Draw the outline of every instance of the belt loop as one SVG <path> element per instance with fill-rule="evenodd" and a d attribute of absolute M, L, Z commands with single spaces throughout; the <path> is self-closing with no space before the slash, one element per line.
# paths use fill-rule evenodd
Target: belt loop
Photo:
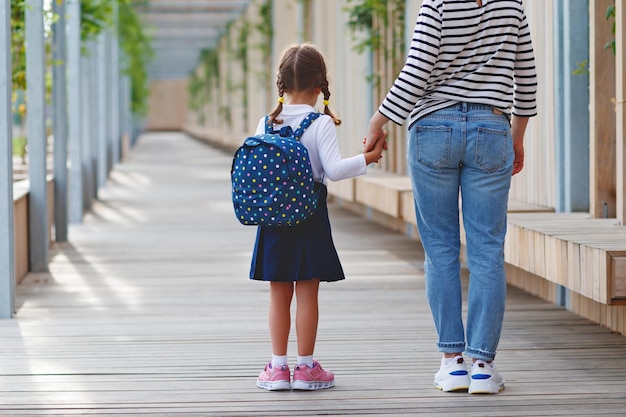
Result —
<path fill-rule="evenodd" d="M 462 102 L 461 104 L 461 106 L 462 104 L 461 109 L 463 113 L 467 113 L 468 111 L 468 104 L 466 102 Z"/>

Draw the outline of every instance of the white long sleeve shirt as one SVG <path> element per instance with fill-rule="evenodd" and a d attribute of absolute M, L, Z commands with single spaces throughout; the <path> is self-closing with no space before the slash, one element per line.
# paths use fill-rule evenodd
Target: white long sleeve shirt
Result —
<path fill-rule="evenodd" d="M 490 105 L 508 114 L 530 117 L 537 115 L 536 102 L 537 80 L 533 50 L 529 28 L 521 0 L 482 0 L 484 6 L 479 8 L 475 0 L 424 0 L 419 13 L 406 63 L 378 111 L 394 122 L 401 125 L 409 117 L 409 125 L 427 114 L 460 102 L 467 102 Z"/>
<path fill-rule="evenodd" d="M 328 179 L 336 181 L 365 174 L 367 169 L 365 156 L 361 154 L 348 158 L 342 159 L 337 141 L 336 128 L 332 119 L 327 115 L 322 115 L 311 123 L 300 139 L 301 143 L 308 149 L 315 181 L 326 184 Z M 288 124 L 295 133 L 297 127 L 307 114 L 317 111 L 312 107 L 305 104 L 296 104 L 294 105 L 284 105 L 283 110 L 278 118 L 283 120 L 283 124 L 274 124 L 275 131 Z M 265 133 L 265 116 L 259 122 L 255 134 Z"/>

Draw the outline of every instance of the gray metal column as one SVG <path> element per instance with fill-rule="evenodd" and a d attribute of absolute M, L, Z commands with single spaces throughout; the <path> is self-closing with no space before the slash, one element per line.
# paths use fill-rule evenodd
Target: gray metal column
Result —
<path fill-rule="evenodd" d="M 112 116 L 111 112 L 112 106 L 112 71 L 111 62 L 112 40 L 112 31 L 110 28 L 105 30 L 104 34 L 105 38 L 105 50 L 104 61 L 102 62 L 105 72 L 105 83 L 106 103 L 105 101 L 106 121 L 105 126 L 106 132 L 107 154 L 107 178 L 112 169 L 113 163 L 113 135 Z"/>
<path fill-rule="evenodd" d="M 53 11 L 58 17 L 53 26 L 53 38 L 52 55 L 55 62 L 53 69 L 53 86 L 54 120 L 53 124 L 54 132 L 54 209 L 55 241 L 67 241 L 68 235 L 68 180 L 67 157 L 67 88 L 66 65 L 67 55 L 66 51 L 67 45 L 65 9 L 65 2 L 52 1 Z"/>
<path fill-rule="evenodd" d="M 70 157 L 71 162 L 70 175 L 70 221 L 74 223 L 82 223 L 83 213 L 83 173 L 81 161 L 82 156 L 81 135 L 81 123 L 83 111 L 81 100 L 81 42 L 80 21 L 81 13 L 80 0 L 67 0 L 67 44 L 68 106 L 69 121 L 68 125 Z"/>
<path fill-rule="evenodd" d="M 557 212 L 589 211 L 589 79 L 588 75 L 573 73 L 579 63 L 589 58 L 589 0 L 557 0 L 555 4 L 555 37 L 557 44 L 555 48 L 555 120 L 557 191 Z"/>
<path fill-rule="evenodd" d="M 133 143 L 132 114 L 131 111 L 131 84 L 130 77 L 123 73 L 121 77 L 120 90 L 121 100 L 120 109 L 121 131 L 121 136 L 126 138 L 126 145 L 130 148 Z"/>
<path fill-rule="evenodd" d="M 99 89 L 98 84 L 99 80 L 97 75 L 99 70 L 98 66 L 97 47 L 97 40 L 91 40 L 89 46 L 90 50 L 89 67 L 89 71 L 88 75 L 90 79 L 89 90 L 90 94 L 89 101 L 89 108 L 91 124 L 89 165 L 90 169 L 90 177 L 94 199 L 98 199 L 98 175 L 99 153 L 100 127 L 102 121 L 99 112 L 99 104 L 98 95 Z"/>
<path fill-rule="evenodd" d="M 113 2 L 113 26 L 111 30 L 111 84 L 110 88 L 111 94 L 111 114 L 110 112 L 112 130 L 111 134 L 112 142 L 112 165 L 119 163 L 120 159 L 121 138 L 120 119 L 120 53 L 118 31 L 118 2 Z"/>
<path fill-rule="evenodd" d="M 109 120 L 108 116 L 107 83 L 107 68 L 106 61 L 107 43 L 105 33 L 101 33 L 98 37 L 96 47 L 97 71 L 95 75 L 97 79 L 97 90 L 96 97 L 98 113 L 97 121 L 98 129 L 98 186 L 100 187 L 106 184 L 108 173 L 108 133 L 108 128 Z"/>
<path fill-rule="evenodd" d="M 0 0 L 0 318 L 11 318 L 14 311 L 15 275 L 14 260 L 14 232 L 12 154 L 12 133 L 11 100 L 12 86 L 10 18 L 11 14 L 11 0 Z"/>
<path fill-rule="evenodd" d="M 27 0 L 25 12 L 26 68 L 27 92 L 27 130 L 29 179 L 30 183 L 29 192 L 29 262 L 30 272 L 47 271 L 48 263 L 49 230 L 48 211 L 48 203 L 46 158 L 47 146 L 45 126 L 45 58 L 43 8 L 43 0 Z"/>
<path fill-rule="evenodd" d="M 92 202 L 97 196 L 97 185 L 94 179 L 95 175 L 94 148 L 93 143 L 96 130 L 92 127 L 96 121 L 93 116 L 94 115 L 93 104 L 93 77 L 91 60 L 93 60 L 93 51 L 90 47 L 91 41 L 84 46 L 89 51 L 81 57 L 81 98 L 84 110 L 82 115 L 81 124 L 81 131 L 82 153 L 81 160 L 83 172 L 83 207 L 85 211 L 89 211 L 92 206 Z"/>
<path fill-rule="evenodd" d="M 587 211 L 589 210 L 589 92 L 589 76 L 584 74 L 574 74 L 578 64 L 589 58 L 589 0 L 558 0 L 554 3 L 555 63 L 555 84 L 554 88 L 555 106 L 555 125 L 556 185 L 557 193 L 556 210 L 560 212 Z M 570 301 L 570 290 L 563 286 L 556 284 L 556 304 L 568 308 Z"/>

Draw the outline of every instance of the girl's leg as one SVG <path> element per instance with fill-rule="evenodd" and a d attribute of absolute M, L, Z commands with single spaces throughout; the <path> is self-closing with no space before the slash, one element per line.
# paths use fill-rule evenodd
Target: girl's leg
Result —
<path fill-rule="evenodd" d="M 286 362 L 286 358 L 291 319 L 290 316 L 290 306 L 293 294 L 294 283 L 290 282 L 270 282 L 270 300 L 268 318 L 272 346 L 273 358 L 271 362 L 266 366 L 257 379 L 257 387 L 269 390 L 291 390 L 290 372 Z"/>
<path fill-rule="evenodd" d="M 313 279 L 306 281 L 300 281 L 296 283 L 296 296 L 297 300 L 296 321 L 296 325 L 298 349 L 298 359 L 293 376 L 292 389 L 297 390 L 314 390 L 330 388 L 334 386 L 335 382 L 333 373 L 323 369 L 317 361 L 313 361 L 312 357 L 314 350 L 317 332 L 318 322 L 318 299 L 319 279 Z"/>
<path fill-rule="evenodd" d="M 270 288 L 269 325 L 272 347 L 272 351 L 274 355 L 281 356 L 287 355 L 287 348 L 291 322 L 290 309 L 294 286 L 293 282 L 270 282 Z"/>
<path fill-rule="evenodd" d="M 313 355 L 316 339 L 319 313 L 318 306 L 318 299 L 319 279 L 313 279 L 306 281 L 300 281 L 296 283 L 295 288 L 297 301 L 296 318 L 296 325 L 298 352 L 298 356 L 308 356 Z"/>

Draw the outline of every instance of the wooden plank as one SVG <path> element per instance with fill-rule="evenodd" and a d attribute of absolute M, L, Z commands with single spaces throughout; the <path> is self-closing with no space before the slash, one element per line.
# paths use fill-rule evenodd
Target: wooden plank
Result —
<path fill-rule="evenodd" d="M 350 203 L 355 202 L 355 179 L 347 179 L 340 181 L 328 181 L 328 193 L 333 196 L 341 199 L 345 201 Z"/>
<path fill-rule="evenodd" d="M 590 77 L 590 115 L 591 119 L 590 128 L 590 213 L 597 218 L 607 217 L 616 218 L 616 163 L 615 158 L 608 157 L 616 154 L 616 125 L 615 112 L 610 98 L 615 96 L 616 84 L 615 58 L 611 52 L 604 49 L 604 45 L 612 38 L 611 25 L 606 18 L 606 9 L 614 4 L 614 0 L 597 0 L 589 3 L 590 25 L 590 51 L 589 55 Z"/>
<path fill-rule="evenodd" d="M 615 91 L 616 137 L 616 216 L 622 225 L 626 225 L 626 182 L 625 178 L 626 174 L 626 108 L 625 104 L 626 96 L 626 76 L 625 72 L 626 64 L 626 34 L 624 28 L 626 24 L 626 2 L 623 0 L 615 0 L 615 7 L 616 13 L 615 26 L 616 50 L 616 89 Z"/>
<path fill-rule="evenodd" d="M 626 302 L 626 251 L 624 252 L 614 252 L 608 254 L 610 265 L 609 269 L 611 284 L 611 296 L 612 304 L 622 303 Z"/>
<path fill-rule="evenodd" d="M 356 185 L 355 200 L 360 203 L 396 218 L 401 218 L 401 194 L 412 189 L 409 177 L 390 175 L 385 175 L 376 173 L 377 175 L 357 177 L 355 180 Z"/>

